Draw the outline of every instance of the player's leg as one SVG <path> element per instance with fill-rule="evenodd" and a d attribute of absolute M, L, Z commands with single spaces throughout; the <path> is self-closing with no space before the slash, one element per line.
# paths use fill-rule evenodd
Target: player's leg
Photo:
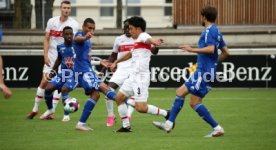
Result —
<path fill-rule="evenodd" d="M 65 100 L 69 98 L 69 92 L 73 91 L 77 86 L 78 84 L 77 79 L 76 81 L 73 75 L 71 78 L 67 78 L 65 83 L 64 84 L 61 89 L 62 101 L 63 106 L 65 102 Z M 67 122 L 70 121 L 70 116 L 69 112 L 64 111 L 64 115 L 62 120 L 63 122 Z"/>
<path fill-rule="evenodd" d="M 45 89 L 45 101 L 48 108 L 40 117 L 41 120 L 48 119 L 54 119 L 53 101 L 53 92 L 56 90 L 60 90 L 64 83 L 63 81 L 62 83 L 62 74 L 59 74 L 57 75 L 53 78 L 52 78 L 50 82 L 49 81 Z"/>
<path fill-rule="evenodd" d="M 202 102 L 202 98 L 198 96 L 194 95 L 191 95 L 190 106 L 197 112 L 199 116 L 209 124 L 213 129 L 213 131 L 209 134 L 205 136 L 208 137 L 213 137 L 220 136 L 224 134 L 224 130 L 215 120 L 210 113 L 207 108 Z"/>
<path fill-rule="evenodd" d="M 55 110 L 59 102 L 61 95 L 62 94 L 57 91 L 59 90 L 55 90 L 54 92 L 53 99 L 53 112 L 55 112 Z"/>
<path fill-rule="evenodd" d="M 114 125 L 116 117 L 115 116 L 113 106 L 113 101 L 109 99 L 106 97 L 105 102 L 106 102 L 106 106 L 108 114 L 108 116 L 106 126 L 108 126 L 109 127 Z M 113 82 L 109 82 L 108 85 L 109 86 L 111 90 L 115 91 L 118 87 L 118 85 L 117 84 Z"/>
<path fill-rule="evenodd" d="M 81 76 L 80 77 L 79 75 L 78 82 L 80 82 L 85 91 L 85 94 L 90 96 L 86 102 L 83 108 L 83 110 L 79 121 L 76 126 L 77 131 L 78 130 L 85 131 L 89 131 L 93 130 L 91 128 L 87 126 L 86 122 L 94 108 L 100 96 L 99 91 L 100 89 L 100 85 L 102 81 L 98 79 L 96 75 L 92 72 L 89 72 L 85 73 Z"/>
<path fill-rule="evenodd" d="M 177 116 L 183 107 L 185 99 L 185 96 L 189 94 L 189 91 L 185 84 L 184 84 L 176 90 L 176 97 L 175 97 L 173 105 L 170 111 L 170 114 L 166 122 L 165 123 L 159 122 L 153 122 L 154 125 L 159 128 L 169 133 L 173 128 L 174 126 L 175 120 Z"/>
<path fill-rule="evenodd" d="M 132 116 L 133 111 L 134 113 L 135 107 L 135 98 L 131 97 L 127 99 L 126 98 L 126 102 L 128 106 L 127 113 L 130 120 Z"/>
<path fill-rule="evenodd" d="M 127 105 L 125 103 L 125 99 L 127 99 L 127 95 L 129 94 L 126 94 L 120 90 L 117 94 L 115 100 L 118 107 L 118 112 L 120 116 L 122 123 L 122 127 L 115 132 L 132 132 L 130 125 L 130 121 L 128 115 L 127 109 Z"/>
<path fill-rule="evenodd" d="M 153 105 L 147 104 L 147 102 L 140 101 L 136 101 L 135 104 L 135 108 L 138 112 L 142 113 L 146 113 L 154 115 L 159 115 L 165 117 L 167 117 L 168 113 L 166 110 L 162 109 L 159 108 Z"/>
<path fill-rule="evenodd" d="M 91 113 L 93 110 L 100 96 L 99 92 L 95 90 L 94 89 L 91 93 L 90 97 L 86 102 L 83 108 L 83 110 L 79 121 L 76 126 L 77 131 L 78 130 L 85 131 L 89 131 L 93 130 L 92 128 L 88 127 L 86 123 L 87 121 L 87 120 L 91 114 Z"/>
<path fill-rule="evenodd" d="M 64 87 L 63 85 L 61 89 L 62 101 L 63 105 L 64 105 L 65 100 L 69 98 L 69 92 L 72 91 L 72 90 L 68 88 L 68 87 L 64 85 Z M 64 111 L 64 115 L 62 120 L 63 122 L 67 122 L 70 121 L 70 117 L 69 112 Z"/>
<path fill-rule="evenodd" d="M 126 79 L 120 89 L 116 96 L 116 98 L 115 100 L 118 107 L 118 112 L 121 118 L 122 123 L 122 127 L 118 130 L 115 132 L 130 132 L 132 131 L 130 127 L 130 122 L 128 114 L 127 105 L 125 103 L 126 99 L 134 95 L 133 86 L 134 80 L 131 76 L 130 78 Z"/>
<path fill-rule="evenodd" d="M 41 120 L 50 119 L 54 119 L 53 104 L 52 105 L 53 97 L 53 91 L 57 90 L 56 89 L 56 87 L 53 83 L 49 82 L 46 87 L 45 90 L 45 101 L 48 109 L 43 113 L 40 117 Z"/>
<path fill-rule="evenodd" d="M 43 74 L 41 81 L 38 88 L 37 89 L 36 93 L 34 106 L 31 112 L 28 114 L 26 119 L 33 119 L 35 115 L 36 116 L 38 113 L 38 108 L 43 98 L 44 98 L 45 88 L 48 82 L 46 79 L 46 75 L 48 74 Z"/>

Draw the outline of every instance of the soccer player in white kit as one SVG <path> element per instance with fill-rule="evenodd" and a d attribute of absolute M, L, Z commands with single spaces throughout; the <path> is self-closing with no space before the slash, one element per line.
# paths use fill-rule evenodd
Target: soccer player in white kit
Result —
<path fill-rule="evenodd" d="M 117 65 L 119 63 L 126 60 L 131 58 L 131 70 L 128 78 L 124 82 L 116 96 L 115 100 L 118 106 L 118 111 L 122 121 L 123 125 L 120 129 L 115 132 L 132 132 L 127 112 L 127 107 L 125 103 L 125 99 L 131 97 L 135 99 L 135 108 L 138 112 L 152 114 L 156 115 L 160 115 L 166 118 L 169 116 L 168 111 L 164 110 L 152 105 L 147 105 L 148 94 L 148 90 L 150 83 L 150 75 L 149 66 L 151 55 L 151 44 L 156 46 L 160 46 L 163 40 L 157 39 L 152 38 L 149 34 L 145 32 L 146 26 L 146 21 L 141 17 L 134 16 L 136 17 L 132 17 L 128 20 L 130 33 L 134 41 L 134 46 L 132 50 L 119 59 L 114 62 L 111 66 L 112 71 Z"/>
<path fill-rule="evenodd" d="M 127 18 L 124 22 L 124 26 L 123 30 L 124 34 L 121 35 L 116 38 L 114 44 L 112 51 L 112 53 L 108 59 L 110 62 L 114 62 L 117 59 L 119 59 L 126 54 L 131 51 L 131 50 L 134 46 L 134 40 L 131 36 L 129 32 L 129 25 L 128 20 Z M 117 88 L 122 86 L 124 82 L 129 76 L 129 74 L 131 71 L 132 66 L 131 65 L 131 59 L 128 59 L 117 64 L 117 68 L 116 70 L 109 81 L 108 85 L 111 89 L 116 90 Z M 114 114 L 113 107 L 113 101 L 108 99 L 106 99 L 106 105 L 108 114 L 107 123 L 106 125 L 110 127 L 114 125 L 115 119 L 116 118 Z M 128 115 L 126 115 L 130 118 L 132 113 L 134 109 L 133 107 L 135 103 L 133 98 L 131 98 L 126 102 L 131 106 L 128 106 Z M 153 54 L 157 54 L 159 49 L 157 47 L 153 47 L 152 46 L 151 51 Z"/>
<path fill-rule="evenodd" d="M 53 67 L 54 63 L 57 58 L 57 45 L 58 45 L 64 42 L 64 40 L 62 36 L 62 31 L 65 26 L 69 26 L 72 27 L 74 34 L 78 31 L 79 26 L 78 22 L 73 19 L 74 18 L 69 17 L 71 10 L 71 5 L 70 1 L 62 1 L 60 7 L 61 12 L 61 16 L 57 16 L 52 18 L 48 20 L 46 30 L 44 41 L 44 59 L 43 76 L 41 80 L 40 84 L 37 90 L 35 98 L 35 103 L 33 108 L 31 112 L 28 114 L 27 119 L 31 119 L 38 114 L 38 108 L 44 96 L 45 88 L 48 82 L 48 76 Z M 60 98 L 60 94 L 56 91 L 55 91 L 53 99 L 53 110 L 54 112 L 57 105 Z M 53 114 L 50 115 L 46 117 L 42 115 L 41 118 L 51 119 L 55 118 Z"/>

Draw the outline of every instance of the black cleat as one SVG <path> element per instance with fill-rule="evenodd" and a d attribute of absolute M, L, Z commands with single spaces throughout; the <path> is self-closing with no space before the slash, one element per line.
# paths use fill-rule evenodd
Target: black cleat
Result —
<path fill-rule="evenodd" d="M 131 127 L 125 127 L 127 128 L 122 127 L 116 131 L 114 132 L 132 132 L 132 131 Z"/>

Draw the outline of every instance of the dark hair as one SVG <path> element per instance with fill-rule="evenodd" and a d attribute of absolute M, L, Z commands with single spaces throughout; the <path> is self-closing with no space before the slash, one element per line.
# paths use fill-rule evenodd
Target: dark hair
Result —
<path fill-rule="evenodd" d="M 69 29 L 73 31 L 72 27 L 68 26 L 65 26 L 63 29 L 63 35 L 65 32 L 65 30 Z"/>
<path fill-rule="evenodd" d="M 146 22 L 142 17 L 134 16 L 132 17 L 128 20 L 129 25 L 133 25 L 135 27 L 140 27 L 143 32 L 145 32 L 146 28 Z"/>
<path fill-rule="evenodd" d="M 86 18 L 84 21 L 83 25 L 86 25 L 88 23 L 95 24 L 95 21 L 91 18 Z"/>
<path fill-rule="evenodd" d="M 63 3 L 64 4 L 69 4 L 70 6 L 71 2 L 67 0 L 63 0 L 60 5 L 61 7 Z"/>
<path fill-rule="evenodd" d="M 217 9 L 214 7 L 210 6 L 206 6 L 204 7 L 203 7 L 201 11 L 201 15 L 205 17 L 208 21 L 213 22 L 217 21 L 216 20 L 217 14 Z"/>
<path fill-rule="evenodd" d="M 127 20 L 126 18 L 123 22 L 123 24 L 125 24 L 129 22 L 129 17 Z"/>

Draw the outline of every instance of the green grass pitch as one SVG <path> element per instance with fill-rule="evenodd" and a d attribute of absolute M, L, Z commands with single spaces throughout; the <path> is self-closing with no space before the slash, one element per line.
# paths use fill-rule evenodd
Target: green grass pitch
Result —
<path fill-rule="evenodd" d="M 61 102 L 58 106 L 55 119 L 43 121 L 39 120 L 39 116 L 47 109 L 44 101 L 39 108 L 40 114 L 32 120 L 25 120 L 27 113 L 32 109 L 34 101 L 35 90 L 21 89 L 13 89 L 13 95 L 11 99 L 7 100 L 0 98 L 0 149 L 3 150 L 17 149 L 22 150 L 47 150 L 51 149 L 56 150 L 85 150 L 89 149 L 94 150 L 107 150 L 111 149 L 126 150 L 130 150 L 134 149 L 141 150 L 147 149 L 154 150 L 174 150 L 178 149 L 183 150 L 236 150 L 234 149 L 251 150 L 256 149 L 265 150 L 269 149 L 276 150 L 276 93 L 275 89 L 247 90 L 242 89 L 232 90 L 222 90 L 216 89 L 210 92 L 204 100 L 204 103 L 217 121 L 225 128 L 225 136 L 216 138 L 204 138 L 203 136 L 210 132 L 211 128 L 189 107 L 189 95 L 186 99 L 185 105 L 176 121 L 176 128 L 169 134 L 157 129 L 152 125 L 152 121 L 165 121 L 162 117 L 148 115 L 134 112 L 131 122 L 134 133 L 115 133 L 112 131 L 120 128 L 121 124 L 114 102 L 114 110 L 117 116 L 117 124 L 113 127 L 105 127 L 107 114 L 103 94 L 88 121 L 89 126 L 95 130 L 91 132 L 83 132 L 75 130 L 75 126 L 80 116 L 84 104 L 87 98 L 81 89 L 72 92 L 71 96 L 76 98 L 80 101 L 81 107 L 78 112 L 71 114 L 71 121 L 65 123 L 61 121 L 63 115 Z M 175 94 L 175 90 L 166 90 L 150 90 L 150 96 L 148 103 L 167 109 L 171 107 Z"/>

